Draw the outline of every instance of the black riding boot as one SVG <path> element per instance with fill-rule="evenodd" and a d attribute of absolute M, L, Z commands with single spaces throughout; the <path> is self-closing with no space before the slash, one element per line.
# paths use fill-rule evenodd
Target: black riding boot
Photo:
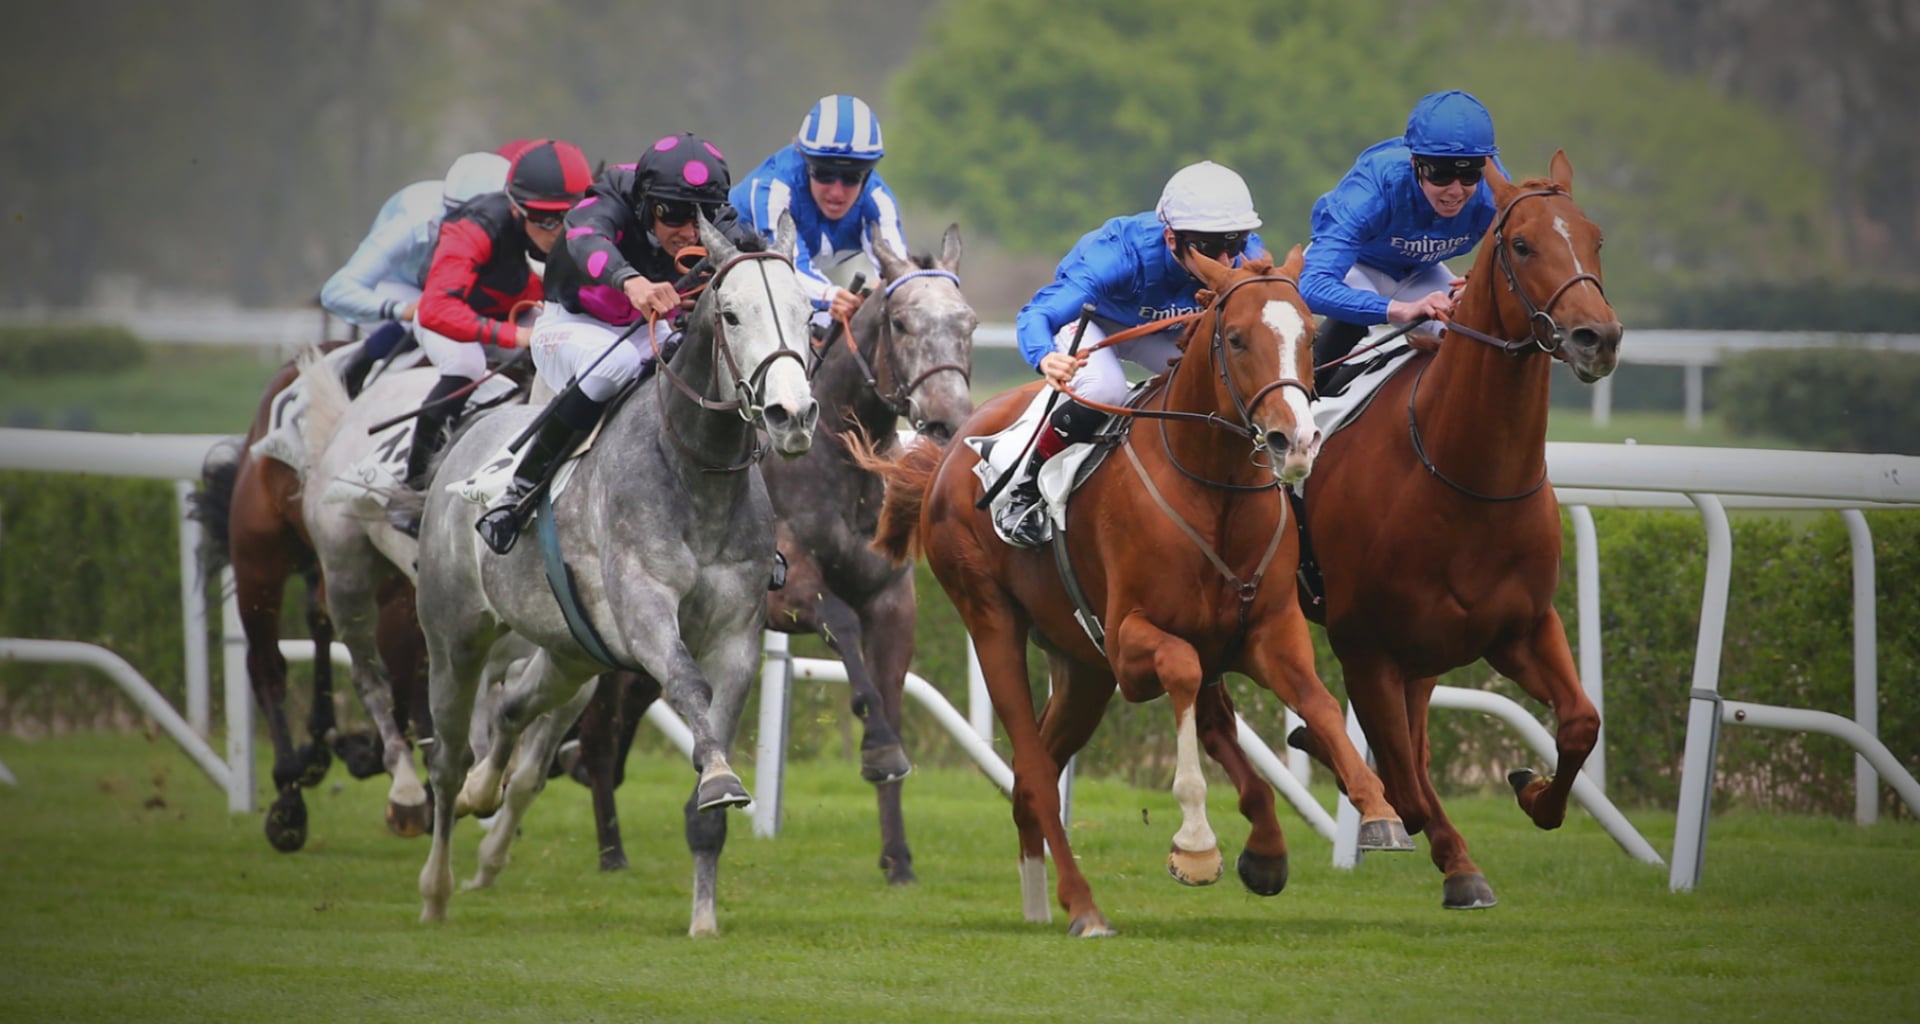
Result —
<path fill-rule="evenodd" d="M 365 339 L 343 369 L 341 375 L 350 398 L 356 398 L 363 387 L 366 376 L 376 362 L 393 354 L 403 339 L 408 341 L 404 326 L 398 322 L 390 321 L 381 325 Z"/>
<path fill-rule="evenodd" d="M 454 399 L 447 397 L 474 382 L 462 377 L 442 376 L 435 384 L 422 404 L 424 409 L 415 419 L 413 436 L 407 462 L 406 486 L 414 491 L 424 490 L 430 480 L 429 465 L 432 458 L 445 444 L 447 423 L 463 409 L 467 399 L 466 394 Z"/>
<path fill-rule="evenodd" d="M 552 411 L 526 447 L 509 486 L 474 524 L 489 549 L 502 556 L 510 552 L 524 523 L 525 510 L 521 508 L 565 457 L 592 431 L 605 407 L 605 403 L 593 401 L 574 386 L 556 397 Z"/>
<path fill-rule="evenodd" d="M 1316 367 L 1321 367 L 1350 353 L 1358 342 L 1365 338 L 1369 332 L 1369 327 L 1329 318 L 1323 322 L 1316 335 L 1313 350 L 1313 360 Z M 1316 391 L 1325 392 L 1324 385 L 1341 367 L 1330 367 L 1316 372 Z"/>
<path fill-rule="evenodd" d="M 1005 505 L 1002 509 L 997 524 L 1009 543 L 1017 547 L 1034 547 L 1050 539 L 1050 530 L 1045 506 L 1041 499 L 1037 476 L 1048 457 L 1037 450 L 1029 456 L 1025 465 L 1018 470 L 1021 475 L 1012 485 Z"/>

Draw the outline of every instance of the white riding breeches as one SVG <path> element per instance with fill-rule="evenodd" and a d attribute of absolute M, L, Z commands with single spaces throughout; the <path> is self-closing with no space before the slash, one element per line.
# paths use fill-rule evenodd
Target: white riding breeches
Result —
<path fill-rule="evenodd" d="M 1076 371 L 1069 385 L 1075 393 L 1091 400 L 1116 406 L 1124 402 L 1130 385 L 1121 361 L 1133 362 L 1157 375 L 1166 371 L 1170 361 L 1180 355 L 1178 344 L 1181 330 L 1178 326 L 1130 340 L 1089 353 L 1089 349 L 1108 335 L 1098 323 L 1089 321 L 1080 345 L 1080 353 L 1087 354 L 1086 363 Z M 1078 321 L 1061 327 L 1054 336 L 1055 351 L 1065 355 L 1071 346 Z"/>
<path fill-rule="evenodd" d="M 1404 278 L 1396 279 L 1383 271 L 1357 263 L 1345 275 L 1344 283 L 1351 288 L 1383 296 L 1389 300 L 1416 301 L 1435 291 L 1449 292 L 1455 275 L 1444 263 L 1431 264 Z M 1414 330 L 1438 338 L 1443 330 L 1441 323 L 1429 321 Z"/>
<path fill-rule="evenodd" d="M 430 329 L 416 325 L 414 334 L 422 350 L 443 376 L 457 377 L 472 381 L 487 373 L 485 349 L 481 343 L 458 341 Z"/>
<path fill-rule="evenodd" d="M 648 339 L 644 324 L 623 340 L 627 327 L 616 327 L 588 314 L 568 312 L 559 302 L 547 302 L 535 324 L 530 345 L 539 381 L 558 393 L 577 377 L 585 396 L 599 403 L 609 400 L 655 356 L 653 345 Z M 666 320 L 654 323 L 654 341 L 663 343 L 672 332 Z"/>

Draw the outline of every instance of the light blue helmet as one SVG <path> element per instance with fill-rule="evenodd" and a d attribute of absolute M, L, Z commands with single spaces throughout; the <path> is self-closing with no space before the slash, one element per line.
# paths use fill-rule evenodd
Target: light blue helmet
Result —
<path fill-rule="evenodd" d="M 1407 123 L 1403 142 L 1414 155 L 1444 157 L 1489 157 L 1498 154 L 1492 120 L 1485 106 L 1470 94 L 1459 89 L 1427 94 L 1414 106 Z"/>
<path fill-rule="evenodd" d="M 853 161 L 870 163 L 879 160 L 884 154 L 881 129 L 869 106 L 857 97 L 836 94 L 821 98 L 808 112 L 795 139 L 796 146 L 805 156 L 836 161 Z"/>

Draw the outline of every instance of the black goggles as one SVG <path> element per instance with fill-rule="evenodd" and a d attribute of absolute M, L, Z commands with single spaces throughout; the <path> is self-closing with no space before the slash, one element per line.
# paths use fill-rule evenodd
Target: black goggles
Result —
<path fill-rule="evenodd" d="M 1243 254 L 1247 245 L 1249 235 L 1245 232 L 1181 232 L 1176 234 L 1176 241 L 1181 248 L 1189 248 L 1217 261 Z"/>
<path fill-rule="evenodd" d="M 1457 182 L 1469 186 L 1477 185 L 1484 177 L 1485 158 L 1432 158 L 1415 156 L 1414 162 L 1420 177 L 1433 185 L 1445 187 Z"/>
<path fill-rule="evenodd" d="M 717 218 L 718 204 L 704 204 L 680 200 L 658 200 L 653 203 L 652 210 L 654 220 L 664 226 L 674 228 L 682 227 L 693 221 L 697 214 L 703 214 L 711 222 Z"/>
<path fill-rule="evenodd" d="M 808 163 L 808 175 L 813 181 L 823 184 L 840 184 L 850 186 L 861 186 L 871 171 L 871 166 L 847 165 L 838 165 L 822 163 Z"/>

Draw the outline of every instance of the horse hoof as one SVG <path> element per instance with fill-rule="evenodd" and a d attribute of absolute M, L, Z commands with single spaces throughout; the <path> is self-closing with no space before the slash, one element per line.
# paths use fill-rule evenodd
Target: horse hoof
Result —
<path fill-rule="evenodd" d="M 1535 778 L 1535 772 L 1530 768 L 1521 768 L 1510 772 L 1507 778 L 1516 795 L 1520 795 Z"/>
<path fill-rule="evenodd" d="M 1097 909 L 1075 919 L 1071 924 L 1069 930 L 1070 937 L 1085 938 L 1111 937 L 1118 933 Z"/>
<path fill-rule="evenodd" d="M 1271 896 L 1279 894 L 1286 886 L 1289 875 L 1289 862 L 1286 854 L 1272 857 L 1256 854 L 1249 850 L 1243 850 L 1236 863 L 1236 870 L 1245 888 L 1256 895 Z"/>
<path fill-rule="evenodd" d="M 737 776 L 730 771 L 717 773 L 701 780 L 696 791 L 696 809 L 701 812 L 743 806 L 751 802 L 752 798 Z"/>
<path fill-rule="evenodd" d="M 308 835 L 308 816 L 304 801 L 297 787 L 291 787 L 283 791 L 269 808 L 263 826 L 266 837 L 271 846 L 279 852 L 288 853 L 296 852 L 303 847 Z"/>
<path fill-rule="evenodd" d="M 912 869 L 910 858 L 896 858 L 883 854 L 880 859 L 880 868 L 886 872 L 888 884 L 892 886 L 904 886 L 914 884 L 918 879 Z"/>
<path fill-rule="evenodd" d="M 387 826 L 394 835 L 403 838 L 414 838 L 427 834 L 431 827 L 431 801 L 415 805 L 404 805 L 388 802 L 385 809 L 385 817 Z"/>
<path fill-rule="evenodd" d="M 1290 748 L 1304 752 L 1311 752 L 1309 729 L 1304 725 L 1300 725 L 1290 732 L 1285 740 Z"/>
<path fill-rule="evenodd" d="M 1415 846 L 1403 823 L 1397 819 L 1380 819 L 1361 823 L 1358 835 L 1358 849 L 1365 851 L 1413 851 Z"/>
<path fill-rule="evenodd" d="M 861 771 L 862 778 L 871 784 L 880 785 L 898 781 L 910 774 L 912 766 L 900 744 L 892 744 L 869 751 L 863 751 Z"/>
<path fill-rule="evenodd" d="M 1483 876 L 1478 871 L 1445 877 L 1443 885 L 1443 907 L 1447 909 L 1466 910 L 1491 908 L 1497 904 L 1497 898 Z"/>
<path fill-rule="evenodd" d="M 364 780 L 383 773 L 385 768 L 379 747 L 372 735 L 365 733 L 354 733 L 338 736 L 334 742 L 334 752 L 343 760 L 352 778 Z"/>
<path fill-rule="evenodd" d="M 310 743 L 299 750 L 297 754 L 303 765 L 302 773 L 298 781 L 299 785 L 305 788 L 312 788 L 317 786 L 323 781 L 331 766 L 332 756 L 330 752 L 322 743 Z"/>
<path fill-rule="evenodd" d="M 1175 846 L 1170 848 L 1167 860 L 1168 873 L 1177 881 L 1188 886 L 1205 886 L 1214 884 L 1222 876 L 1224 868 L 1223 859 L 1217 848 L 1196 852 L 1184 851 Z"/>
<path fill-rule="evenodd" d="M 628 869 L 629 863 L 623 850 L 614 850 L 601 853 L 599 864 L 599 870 L 603 872 L 619 871 Z"/>

